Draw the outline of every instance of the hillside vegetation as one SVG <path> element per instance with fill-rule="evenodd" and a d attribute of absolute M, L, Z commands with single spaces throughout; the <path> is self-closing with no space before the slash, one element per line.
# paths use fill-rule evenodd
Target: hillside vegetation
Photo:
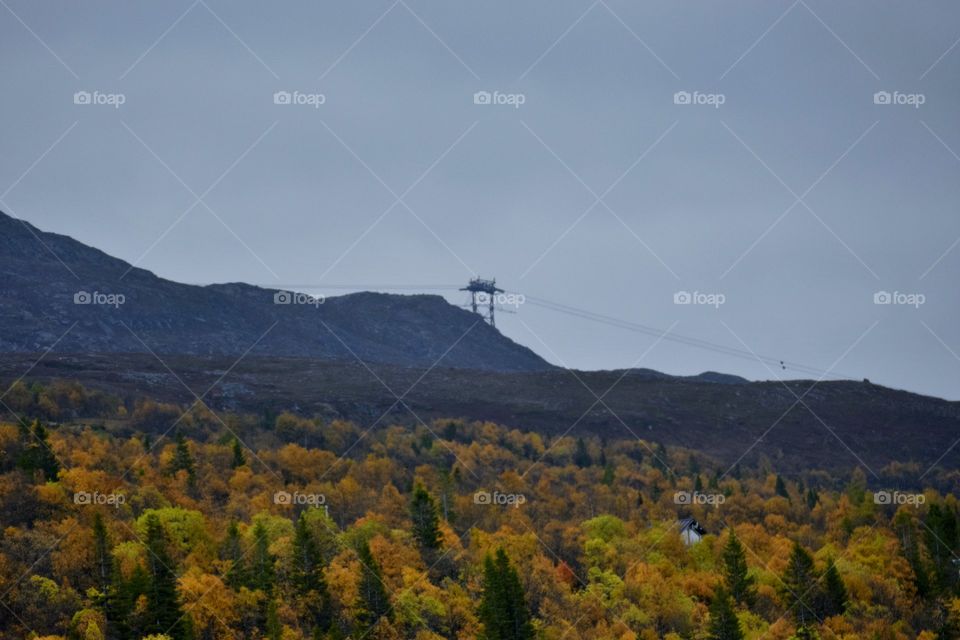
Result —
<path fill-rule="evenodd" d="M 0 379 L 14 380 L 29 369 L 30 383 L 19 382 L 2 400 L 17 413 L 57 421 L 92 415 L 87 407 L 70 405 L 69 386 L 81 383 L 95 393 L 114 395 L 129 413 L 143 397 L 176 405 L 173 411 L 190 406 L 202 390 L 204 405 L 222 411 L 265 416 L 264 424 L 285 410 L 331 422 L 340 418 L 363 427 L 397 424 L 413 427 L 421 420 L 456 418 L 507 425 L 551 437 L 565 435 L 634 441 L 639 438 L 703 452 L 720 463 L 733 464 L 750 448 L 742 462 L 754 465 L 765 455 L 780 472 L 798 474 L 813 468 L 847 475 L 852 465 L 864 465 L 885 480 L 915 482 L 932 464 L 944 470 L 960 467 L 960 403 L 904 392 L 865 382 L 804 380 L 715 383 L 697 377 L 686 379 L 646 372 L 601 371 L 481 372 L 442 367 L 415 368 L 345 362 L 333 363 L 309 358 L 227 357 L 163 356 L 162 361 L 149 354 L 49 355 L 37 360 L 37 355 L 6 354 L 0 361 Z M 32 406 L 57 395 L 56 411 Z M 904 465 L 918 465 L 917 471 L 901 472 Z M 154 425 L 161 433 L 167 426 L 161 421 Z"/>
<path fill-rule="evenodd" d="M 129 410 L 107 395 L 66 384 L 55 389 L 19 388 L 28 411 L 0 428 L 0 635 L 5 638 L 271 638 L 473 638 L 618 639 L 691 638 L 956 638 L 959 620 L 957 499 L 938 490 L 956 482 L 956 471 L 929 474 L 924 492 L 876 494 L 859 468 L 840 478 L 815 469 L 787 478 L 767 461 L 728 469 L 695 452 L 644 441 L 542 437 L 490 423 L 444 420 L 365 431 L 347 421 L 325 421 L 284 413 L 273 417 L 215 412 L 145 401 Z M 685 545 L 676 523 L 684 516 L 695 517 L 706 531 L 700 543 Z M 62 416 L 55 425 L 39 418 L 43 412 Z M 101 419 L 66 418 L 72 412 Z"/>

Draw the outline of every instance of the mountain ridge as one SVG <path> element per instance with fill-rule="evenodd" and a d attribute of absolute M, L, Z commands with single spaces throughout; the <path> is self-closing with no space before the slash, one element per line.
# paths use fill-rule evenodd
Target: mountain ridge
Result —
<path fill-rule="evenodd" d="M 502 371 L 538 371 L 554 367 L 531 350 L 510 340 L 469 312 L 447 303 L 441 296 L 359 292 L 317 300 L 243 283 L 192 285 L 167 280 L 63 234 L 49 233 L 0 211 L 0 352 L 24 353 L 48 349 L 66 353 L 152 352 L 191 355 L 266 355 L 366 361 L 407 366 L 428 366 L 438 364 L 457 368 Z"/>

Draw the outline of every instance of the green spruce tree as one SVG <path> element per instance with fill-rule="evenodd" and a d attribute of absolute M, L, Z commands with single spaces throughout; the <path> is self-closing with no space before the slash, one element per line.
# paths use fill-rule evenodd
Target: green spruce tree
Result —
<path fill-rule="evenodd" d="M 227 529 L 227 534 L 220 550 L 220 558 L 229 563 L 225 576 L 227 584 L 232 588 L 236 590 L 249 583 L 249 577 L 245 567 L 244 556 L 237 521 L 231 521 Z"/>
<path fill-rule="evenodd" d="M 431 551 L 441 548 L 442 538 L 439 528 L 439 521 L 436 504 L 433 498 L 421 484 L 417 483 L 414 489 L 410 510 L 411 517 L 413 524 L 413 535 L 422 550 Z"/>
<path fill-rule="evenodd" d="M 250 588 L 259 590 L 267 594 L 271 594 L 275 581 L 274 557 L 269 553 L 269 539 L 267 531 L 262 521 L 258 521 L 254 526 L 252 534 L 254 539 L 249 570 L 249 579 L 248 583 Z"/>
<path fill-rule="evenodd" d="M 383 617 L 390 617 L 391 609 L 387 592 L 383 581 L 382 572 L 379 565 L 373 557 L 368 543 L 364 542 L 357 551 L 361 566 L 361 578 L 359 588 L 358 621 L 364 628 L 361 632 L 365 632 Z"/>
<path fill-rule="evenodd" d="M 926 520 L 925 543 L 930 560 L 933 586 L 937 593 L 944 596 L 952 595 L 957 585 L 958 572 L 952 561 L 957 555 L 959 538 L 956 514 L 946 505 L 934 503 L 929 506 Z"/>
<path fill-rule="evenodd" d="M 718 587 L 710 606 L 709 628 L 708 635 L 709 640 L 743 640 L 744 634 L 736 613 L 731 595 L 722 587 Z"/>
<path fill-rule="evenodd" d="M 913 519 L 907 512 L 899 511 L 894 519 L 894 527 L 898 537 L 902 554 L 909 564 L 914 574 L 914 583 L 918 597 L 922 599 L 928 599 L 932 594 L 929 573 L 921 555 L 920 543 L 917 528 L 914 524 Z"/>
<path fill-rule="evenodd" d="M 775 494 L 788 500 L 790 500 L 790 496 L 786 486 L 786 484 L 782 477 L 778 474 L 776 477 L 775 488 Z"/>
<path fill-rule="evenodd" d="M 812 557 L 799 543 L 795 542 L 784 573 L 781 579 L 783 584 L 782 595 L 783 600 L 788 610 L 793 616 L 799 629 L 818 621 L 815 613 L 817 603 L 821 601 L 821 594 L 818 583 L 819 579 Z"/>
<path fill-rule="evenodd" d="M 110 553 L 110 543 L 108 533 L 101 514 L 99 512 L 94 515 L 93 529 L 94 543 L 94 579 L 98 587 L 101 591 L 106 592 L 110 584 L 112 565 Z"/>
<path fill-rule="evenodd" d="M 326 631 L 330 626 L 332 619 L 331 601 L 324 575 L 324 561 L 317 541 L 307 524 L 306 511 L 298 519 L 295 525 L 290 581 L 298 598 L 310 617 L 310 627 L 315 630 Z"/>
<path fill-rule="evenodd" d="M 194 488 L 196 483 L 194 463 L 190 450 L 189 445 L 185 437 L 178 431 L 175 437 L 175 452 L 170 467 L 170 471 L 173 475 L 180 471 L 186 471 L 187 477 L 188 487 Z"/>
<path fill-rule="evenodd" d="M 736 535 L 735 531 L 731 526 L 729 536 L 722 555 L 723 565 L 723 574 L 729 595 L 740 605 L 749 606 L 753 604 L 755 596 L 754 583 L 754 578 L 748 574 L 748 568 L 744 549 Z"/>
<path fill-rule="evenodd" d="M 232 455 L 231 468 L 235 469 L 244 466 L 246 463 L 246 459 L 244 451 L 239 439 L 234 437 L 232 447 Z"/>
<path fill-rule="evenodd" d="M 842 578 L 836 568 L 835 564 L 831 559 L 828 564 L 823 576 L 823 595 L 824 599 L 823 614 L 828 617 L 842 614 L 846 609 L 848 598 L 848 594 Z"/>
<path fill-rule="evenodd" d="M 493 558 L 488 555 L 484 561 L 484 580 L 483 591 L 478 611 L 479 617 L 484 626 L 481 640 L 532 640 L 534 633 L 520 580 L 516 570 L 512 567 L 504 550 L 500 547 Z"/>
<path fill-rule="evenodd" d="M 585 468 L 591 466 L 593 462 L 585 442 L 581 436 L 576 442 L 576 447 L 573 460 L 576 465 L 581 468 Z"/>
<path fill-rule="evenodd" d="M 41 472 L 43 481 L 56 481 L 60 466 L 49 444 L 47 430 L 39 420 L 35 420 L 29 428 L 25 423 L 21 422 L 19 431 L 20 437 L 21 452 L 17 460 L 17 466 L 30 474 Z"/>
<path fill-rule="evenodd" d="M 177 578 L 172 568 L 173 562 L 167 551 L 167 541 L 163 527 L 155 513 L 147 516 L 145 543 L 147 550 L 146 559 L 149 581 L 146 592 L 147 599 L 145 615 L 147 632 L 157 634 L 166 634 L 174 640 L 182 640 L 188 637 L 186 622 L 177 597 Z"/>
<path fill-rule="evenodd" d="M 282 640 L 283 628 L 279 619 L 277 599 L 271 598 L 267 606 L 265 626 L 265 632 L 267 640 Z"/>
<path fill-rule="evenodd" d="M 609 487 L 613 485 L 615 478 L 615 468 L 612 463 L 607 462 L 604 466 L 604 471 L 602 479 L 603 484 Z"/>
<path fill-rule="evenodd" d="M 118 563 L 114 563 L 111 575 L 111 583 L 107 593 L 104 611 L 107 622 L 106 637 L 112 640 L 137 640 L 147 634 L 147 625 L 143 615 L 136 612 L 137 602 L 140 597 L 147 594 L 150 584 L 150 578 L 144 568 L 138 565 L 134 570 L 129 579 L 124 579 Z"/>

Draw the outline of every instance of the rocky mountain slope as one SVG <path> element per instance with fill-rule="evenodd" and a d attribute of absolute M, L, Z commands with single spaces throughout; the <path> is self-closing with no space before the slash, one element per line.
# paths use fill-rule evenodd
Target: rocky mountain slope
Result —
<path fill-rule="evenodd" d="M 54 344 L 56 353 L 148 352 L 196 355 L 240 355 L 246 352 L 259 355 L 308 357 L 329 360 L 354 360 L 410 366 L 430 366 L 443 356 L 443 366 L 496 371 L 533 371 L 550 369 L 550 365 L 530 350 L 510 340 L 465 310 L 450 305 L 440 296 L 359 293 L 328 298 L 322 302 L 245 284 L 194 286 L 165 280 L 66 236 L 40 231 L 27 223 L 0 213 L 0 352 L 39 352 Z"/>

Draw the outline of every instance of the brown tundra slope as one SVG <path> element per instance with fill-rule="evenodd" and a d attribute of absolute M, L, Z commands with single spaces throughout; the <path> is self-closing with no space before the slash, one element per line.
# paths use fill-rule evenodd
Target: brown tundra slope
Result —
<path fill-rule="evenodd" d="M 625 438 L 693 448 L 728 464 L 765 455 L 780 469 L 850 469 L 858 465 L 878 472 L 892 462 L 916 462 L 918 476 L 938 461 L 942 469 L 956 468 L 960 455 L 960 404 L 861 382 L 822 381 L 750 382 L 714 374 L 683 379 L 650 372 L 548 370 L 536 372 L 500 372 L 361 364 L 357 362 L 325 362 L 317 359 L 249 356 L 234 366 L 236 357 L 162 356 L 163 362 L 148 354 L 71 355 L 50 353 L 29 374 L 31 380 L 71 379 L 130 398 L 146 396 L 187 404 L 196 400 L 184 385 L 199 395 L 211 389 L 204 399 L 214 408 L 258 413 L 291 410 L 304 415 L 351 419 L 362 425 L 411 424 L 441 418 L 488 420 L 550 436 L 593 434 L 610 440 Z M 13 381 L 37 360 L 35 353 L 0 356 L 0 381 Z"/>

